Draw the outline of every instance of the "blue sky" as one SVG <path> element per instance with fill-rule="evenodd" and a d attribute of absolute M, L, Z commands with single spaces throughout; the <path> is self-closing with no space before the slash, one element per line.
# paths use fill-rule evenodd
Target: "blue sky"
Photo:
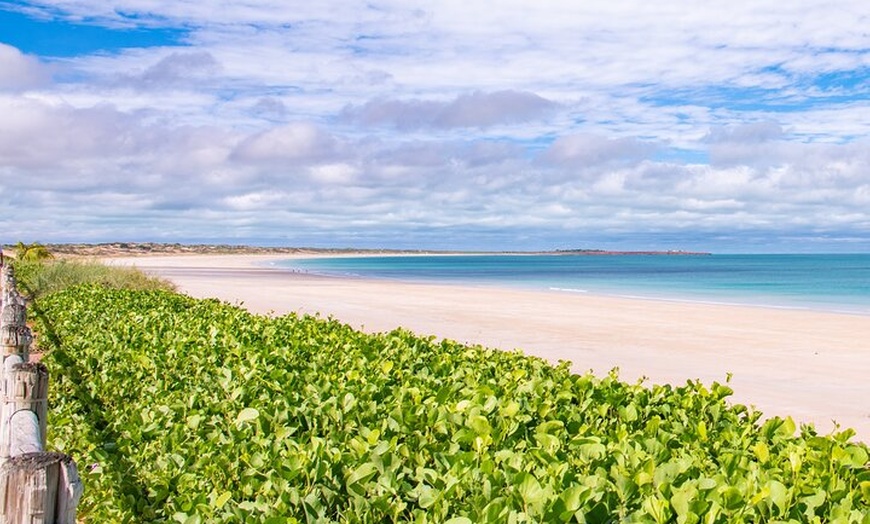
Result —
<path fill-rule="evenodd" d="M 692 9 L 677 1 L 564 2 L 499 0 L 494 2 L 330 1 L 292 5 L 275 0 L 186 2 L 153 0 L 61 0 L 28 2 L 0 0 L 0 227 L 9 238 L 0 241 L 85 242 L 126 241 L 211 242 L 286 245 L 460 249 L 698 249 L 714 251 L 870 251 L 870 11 L 862 1 L 708 2 Z"/>
<path fill-rule="evenodd" d="M 139 27 L 135 26 L 125 28 L 113 27 L 103 27 L 98 21 L 78 20 L 68 20 L 61 15 L 49 12 L 44 14 L 28 14 L 23 3 L 0 2 L 0 25 L 3 43 L 16 47 L 23 53 L 40 56 L 49 59 L 65 57 L 72 57 L 102 52 L 115 53 L 124 49 L 182 45 L 186 31 L 182 28 Z"/>

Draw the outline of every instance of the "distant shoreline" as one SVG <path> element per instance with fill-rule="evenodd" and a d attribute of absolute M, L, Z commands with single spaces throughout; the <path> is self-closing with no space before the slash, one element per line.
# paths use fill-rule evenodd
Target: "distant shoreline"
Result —
<path fill-rule="evenodd" d="M 485 251 L 401 249 L 355 248 L 270 247 L 222 244 L 195 244 L 136 242 L 112 242 L 94 244 L 82 243 L 43 244 L 51 253 L 62 256 L 75 257 L 95 257 L 99 258 L 166 255 L 349 255 L 357 254 L 366 255 L 549 255 L 576 256 L 703 256 L 713 254 L 709 252 L 675 250 L 614 250 L 592 249 L 563 249 L 540 251 Z M 14 246 L 6 245 L 5 249 L 12 251 Z"/>
<path fill-rule="evenodd" d="M 558 250 L 550 252 L 542 252 L 538 254 L 542 254 L 575 255 L 598 256 L 692 256 L 706 256 L 713 254 L 710 252 L 689 251 L 679 250 L 668 250 L 664 251 L 654 250 L 630 251 L 612 250 L 581 249 L 579 250 Z"/>

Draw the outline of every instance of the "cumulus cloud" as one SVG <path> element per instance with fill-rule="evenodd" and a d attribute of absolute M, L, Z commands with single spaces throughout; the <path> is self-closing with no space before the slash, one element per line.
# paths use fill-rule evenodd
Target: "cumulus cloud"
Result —
<path fill-rule="evenodd" d="M 0 96 L 0 110 L 6 117 L 0 128 L 0 193 L 13 194 L 56 217 L 83 214 L 98 222 L 100 218 L 95 207 L 128 216 L 132 222 L 138 222 L 145 215 L 138 212 L 144 209 L 187 209 L 193 207 L 208 207 L 208 201 L 218 195 L 237 190 L 238 185 L 251 180 L 244 171 L 225 172 L 228 155 L 239 138 L 235 134 L 209 127 L 169 126 L 145 122 L 138 116 L 122 112 L 110 105 L 81 108 L 51 105 L 33 101 L 12 103 Z M 112 206 L 124 199 L 135 201 L 137 205 Z"/>
<path fill-rule="evenodd" d="M 61 178 L 65 168 L 71 168 L 75 163 L 104 162 L 127 166 L 145 159 L 169 170 L 210 168 L 226 160 L 230 144 L 234 145 L 234 133 L 214 128 L 152 123 L 140 115 L 122 111 L 110 104 L 79 108 L 63 104 L 49 104 L 36 100 L 18 100 L 0 97 L 0 111 L 5 117 L 0 130 L 0 165 L 20 168 L 57 169 Z"/>
<path fill-rule="evenodd" d="M 802 178 L 809 180 L 808 187 L 815 183 L 822 184 L 827 180 L 848 178 L 852 183 L 866 176 L 866 167 L 870 165 L 870 143 L 866 139 L 842 143 L 820 142 L 805 142 L 798 136 L 788 133 L 775 123 L 766 122 L 733 126 L 711 131 L 705 140 L 709 145 L 710 164 L 717 167 L 731 167 L 744 166 L 772 172 L 786 168 L 790 174 L 803 173 Z"/>
<path fill-rule="evenodd" d="M 38 58 L 21 53 L 18 49 L 0 42 L 0 90 L 21 90 L 41 87 L 47 84 L 51 77 L 48 67 L 41 63 Z"/>
<path fill-rule="evenodd" d="M 0 111 L 4 116 L 4 122 L 0 129 L 0 164 L 24 167 L 60 166 L 67 162 L 99 154 L 106 151 L 123 154 L 135 146 L 124 141 L 136 125 L 109 105 L 84 108 L 50 105 L 34 101 L 0 98 Z"/>
<path fill-rule="evenodd" d="M 392 126 L 400 129 L 486 127 L 503 124 L 515 124 L 545 118 L 556 108 L 557 104 L 532 93 L 508 90 L 488 93 L 476 92 L 460 95 L 451 101 L 409 100 L 392 100 L 380 99 L 370 101 L 360 106 L 350 105 L 344 109 L 341 116 L 344 120 L 368 126 Z"/>
<path fill-rule="evenodd" d="M 604 164 L 617 164 L 637 161 L 646 157 L 656 150 L 656 145 L 633 138 L 608 138 L 596 135 L 584 133 L 579 133 L 558 138 L 543 154 L 542 158 L 546 163 L 557 166 L 574 168 L 596 166 Z"/>
<path fill-rule="evenodd" d="M 712 129 L 705 139 L 710 145 L 709 154 L 711 163 L 720 166 L 755 165 L 775 165 L 782 161 L 781 157 L 784 144 L 781 140 L 784 136 L 784 131 L 778 123 L 772 122 L 760 122 L 756 123 L 734 125 Z"/>
<path fill-rule="evenodd" d="M 232 159 L 242 163 L 274 165 L 284 163 L 291 164 L 295 163 L 331 159 L 338 153 L 337 142 L 334 138 L 314 125 L 306 123 L 294 123 L 279 127 L 247 137 L 235 149 L 232 154 Z"/>

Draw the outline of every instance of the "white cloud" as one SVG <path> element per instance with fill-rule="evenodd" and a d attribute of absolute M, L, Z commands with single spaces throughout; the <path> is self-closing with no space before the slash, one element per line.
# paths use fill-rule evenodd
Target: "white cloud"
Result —
<path fill-rule="evenodd" d="M 650 155 L 656 149 L 656 145 L 643 142 L 633 138 L 626 138 L 612 139 L 596 135 L 581 133 L 561 137 L 554 141 L 551 147 L 544 153 L 543 158 L 546 162 L 562 167 L 572 168 L 598 166 L 602 164 L 618 164 L 637 161 Z"/>
<path fill-rule="evenodd" d="M 49 68 L 40 62 L 37 58 L 23 54 L 16 48 L 0 42 L 0 91 L 7 90 L 21 90 L 37 88 L 47 84 L 50 79 Z"/>
<path fill-rule="evenodd" d="M 245 194 L 229 196 L 224 199 L 225 204 L 234 210 L 245 211 L 266 209 L 274 207 L 278 203 L 282 202 L 287 196 L 274 191 L 259 191 Z"/>
<path fill-rule="evenodd" d="M 336 141 L 330 136 L 313 125 L 306 123 L 293 123 L 250 136 L 241 142 L 233 153 L 233 159 L 241 162 L 274 164 L 275 163 L 306 161 L 331 158 L 337 151 Z"/>
<path fill-rule="evenodd" d="M 400 129 L 472 127 L 487 127 L 500 124 L 512 124 L 541 119 L 549 115 L 554 109 L 556 104 L 534 94 L 507 90 L 489 93 L 477 92 L 460 95 L 451 101 L 411 100 L 372 100 L 360 106 L 350 105 L 343 110 L 342 115 L 345 120 L 364 125 L 390 125 Z"/>
<path fill-rule="evenodd" d="M 744 124 L 728 126 L 723 128 L 712 129 L 707 140 L 714 143 L 749 143 L 753 144 L 781 138 L 784 135 L 782 127 L 777 123 L 772 121 L 766 121 L 754 123 Z"/>
<path fill-rule="evenodd" d="M 36 167 L 61 166 L 68 162 L 98 154 L 106 149 L 110 149 L 122 155 L 132 148 L 149 146 L 146 144 L 134 144 L 124 141 L 131 128 L 132 122 L 109 106 L 98 106 L 82 109 L 66 106 L 52 106 L 22 98 L 0 97 L 0 111 L 4 116 L 3 123 L 0 127 L 0 163 L 25 167 Z"/>
<path fill-rule="evenodd" d="M 345 185 L 353 183 L 355 177 L 359 171 L 355 166 L 342 163 L 337 163 L 333 164 L 319 165 L 311 168 L 311 176 L 317 183 L 333 185 L 331 184 Z"/>

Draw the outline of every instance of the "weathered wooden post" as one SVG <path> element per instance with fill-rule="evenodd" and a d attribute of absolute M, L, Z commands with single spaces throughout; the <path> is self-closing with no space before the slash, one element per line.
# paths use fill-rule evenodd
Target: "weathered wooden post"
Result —
<path fill-rule="evenodd" d="M 0 419 L 0 524 L 75 524 L 76 508 L 82 493 L 82 484 L 75 463 L 67 454 L 46 452 L 48 372 L 44 364 L 28 362 L 32 335 L 26 324 L 26 303 L 18 292 L 13 268 L 7 265 L 2 268 L 0 302 L 0 347 L 2 351 Z"/>
<path fill-rule="evenodd" d="M 75 464 L 69 456 L 61 453 L 28 453 L 10 459 L 0 467 L 0 488 L 5 495 L 0 501 L 0 522 L 7 524 L 75 524 L 76 507 L 81 495 L 81 483 Z"/>
<path fill-rule="evenodd" d="M 26 304 L 24 299 L 18 291 L 14 268 L 9 264 L 2 266 L 2 277 L 0 277 L 0 285 L 2 285 L 2 293 L 0 293 L 2 308 L 0 312 L 0 344 L 2 348 L 4 362 L 7 355 L 17 354 L 26 362 L 29 358 L 29 348 L 32 341 L 32 335 L 26 324 Z"/>
<path fill-rule="evenodd" d="M 7 366 L 4 375 L 5 409 L 4 409 L 6 429 L 0 442 L 6 445 L 0 446 L 0 459 L 32 452 L 40 452 L 45 450 L 47 422 L 48 371 L 42 363 L 14 363 Z M 7 359 L 6 365 L 17 359 L 13 357 Z"/>

